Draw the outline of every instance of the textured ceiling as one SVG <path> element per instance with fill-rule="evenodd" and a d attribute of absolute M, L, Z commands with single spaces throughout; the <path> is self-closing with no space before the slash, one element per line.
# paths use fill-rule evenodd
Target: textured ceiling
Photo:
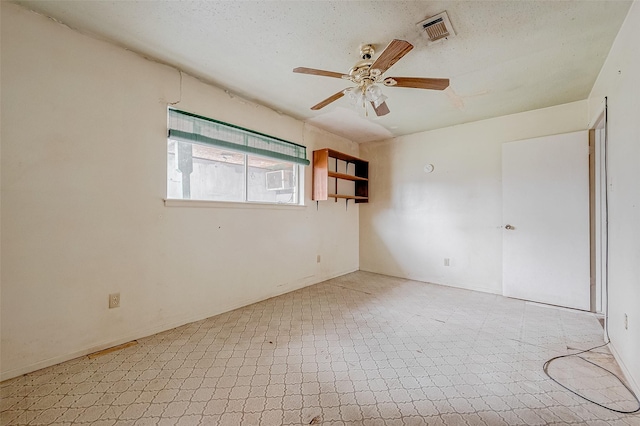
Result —
<path fill-rule="evenodd" d="M 365 142 L 581 100 L 587 97 L 631 3 L 627 1 L 379 1 L 109 1 L 49 1 L 16 2 L 84 32 L 106 39 L 171 65 L 244 97 L 358 142 Z M 300 66 L 346 73 L 359 59 L 359 45 L 374 44 L 379 52 L 394 38 L 408 40 L 416 47 L 384 75 L 397 76 L 451 78 L 451 87 L 444 92 L 401 88 L 383 88 L 391 113 L 381 118 L 359 114 L 345 97 L 319 111 L 311 111 L 309 107 L 352 84 L 339 79 L 291 73 L 293 68 Z M 415 24 L 446 9 L 458 36 L 429 46 Z"/>

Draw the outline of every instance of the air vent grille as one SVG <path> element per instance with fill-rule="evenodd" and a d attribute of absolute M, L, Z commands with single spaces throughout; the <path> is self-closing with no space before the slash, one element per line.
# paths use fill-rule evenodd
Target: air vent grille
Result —
<path fill-rule="evenodd" d="M 428 43 L 440 41 L 456 35 L 448 16 L 446 11 L 431 17 L 417 24 L 427 37 Z"/>
<path fill-rule="evenodd" d="M 435 21 L 430 22 L 423 26 L 428 36 L 431 41 L 435 41 L 448 36 L 450 34 L 447 29 L 442 18 L 440 18 Z"/>

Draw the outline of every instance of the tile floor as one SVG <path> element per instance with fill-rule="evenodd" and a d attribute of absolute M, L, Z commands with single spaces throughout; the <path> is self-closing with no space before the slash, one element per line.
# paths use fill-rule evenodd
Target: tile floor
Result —
<path fill-rule="evenodd" d="M 138 345 L 92 359 L 84 357 L 1 383 L 1 425 L 80 424 L 111 425 L 294 425 L 306 424 L 395 425 L 608 424 L 640 425 L 640 416 L 616 414 L 589 403 L 560 388 L 543 374 L 542 363 L 552 356 L 602 343 L 602 329 L 594 315 L 538 305 L 503 297 L 366 273 L 357 272 L 253 305 L 139 340 Z M 635 403 L 615 380 L 590 367 L 581 359 L 573 358 L 553 364 L 551 370 L 572 386 L 605 403 L 624 409 L 633 409 Z M 587 357 L 616 367 L 609 352 L 603 347 Z"/>

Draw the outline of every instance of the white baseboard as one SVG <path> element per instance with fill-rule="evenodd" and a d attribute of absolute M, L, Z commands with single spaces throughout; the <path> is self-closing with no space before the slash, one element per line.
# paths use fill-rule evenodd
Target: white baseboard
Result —
<path fill-rule="evenodd" d="M 421 277 L 420 277 L 393 275 L 386 273 L 379 272 L 374 270 L 360 269 L 362 271 L 390 277 L 403 279 L 431 284 L 448 287 L 481 292 L 491 294 L 502 295 L 501 290 L 486 287 L 476 286 L 465 286 L 454 284 L 450 284 L 431 281 Z"/>
<path fill-rule="evenodd" d="M 640 397 L 640 387 L 631 374 L 620 356 L 617 350 L 611 341 L 608 345 L 623 374 L 626 381 L 636 395 Z"/>

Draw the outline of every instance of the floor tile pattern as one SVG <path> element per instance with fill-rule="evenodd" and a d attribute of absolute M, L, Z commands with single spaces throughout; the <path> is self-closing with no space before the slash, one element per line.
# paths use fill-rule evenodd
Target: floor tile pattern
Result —
<path fill-rule="evenodd" d="M 601 326 L 592 314 L 542 306 L 498 296 L 361 272 L 356 272 L 243 308 L 142 339 L 138 345 L 92 359 L 84 357 L 0 383 L 0 425 L 311 425 L 546 425 L 551 424 L 640 425 L 640 416 L 614 413 L 587 402 L 556 385 L 542 373 L 542 364 L 550 357 L 603 343 Z M 550 373 L 597 401 L 623 409 L 633 409 L 633 400 L 615 380 L 577 357 L 552 363 Z M 617 369 L 606 347 L 583 357 Z"/>

